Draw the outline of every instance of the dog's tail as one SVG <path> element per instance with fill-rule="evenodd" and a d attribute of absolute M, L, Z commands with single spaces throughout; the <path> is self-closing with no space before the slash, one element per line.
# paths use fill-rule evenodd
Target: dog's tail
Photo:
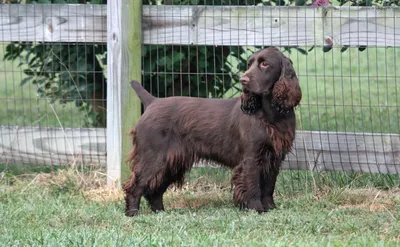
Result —
<path fill-rule="evenodd" d="M 136 163 L 138 159 L 137 155 L 137 151 L 136 132 L 134 127 L 129 133 L 132 137 L 132 145 L 133 143 L 132 149 L 131 149 L 125 162 L 129 164 L 131 171 L 131 173 L 128 179 L 124 182 L 123 187 L 124 190 L 127 191 L 132 191 L 134 188 L 136 183 L 135 164 Z"/>
<path fill-rule="evenodd" d="M 138 81 L 134 80 L 130 83 L 131 86 L 135 91 L 144 106 L 144 110 L 146 110 L 146 109 L 156 98 L 147 91 L 146 90 Z"/>

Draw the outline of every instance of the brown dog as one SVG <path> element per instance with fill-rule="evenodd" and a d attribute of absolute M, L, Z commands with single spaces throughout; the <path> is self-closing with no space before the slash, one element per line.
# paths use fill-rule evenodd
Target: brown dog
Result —
<path fill-rule="evenodd" d="M 302 96 L 299 82 L 290 60 L 274 47 L 255 52 L 249 60 L 248 68 L 240 80 L 244 92 L 240 98 L 226 99 L 211 99 L 184 97 L 155 98 L 150 94 L 136 81 L 130 82 L 143 104 L 145 110 L 140 120 L 132 131 L 133 139 L 133 148 L 128 159 L 132 172 L 130 177 L 124 185 L 126 204 L 126 216 L 138 215 L 141 195 L 145 197 L 153 211 L 164 210 L 163 194 L 171 183 L 181 184 L 185 174 L 195 162 L 203 160 L 212 161 L 233 169 L 232 183 L 234 184 L 234 201 L 242 208 L 264 212 L 274 208 L 273 192 L 281 163 L 291 149 L 295 136 L 296 123 L 294 107 L 298 105 Z"/>

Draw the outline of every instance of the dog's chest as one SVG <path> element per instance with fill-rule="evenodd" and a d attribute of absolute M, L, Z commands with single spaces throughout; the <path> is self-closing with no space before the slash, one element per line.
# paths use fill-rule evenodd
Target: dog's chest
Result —
<path fill-rule="evenodd" d="M 294 140 L 295 134 L 293 129 L 289 127 L 278 126 L 265 122 L 263 122 L 264 125 L 266 130 L 266 134 L 267 134 L 272 143 L 272 146 L 276 155 L 280 155 L 285 154 L 291 151 L 293 142 Z"/>

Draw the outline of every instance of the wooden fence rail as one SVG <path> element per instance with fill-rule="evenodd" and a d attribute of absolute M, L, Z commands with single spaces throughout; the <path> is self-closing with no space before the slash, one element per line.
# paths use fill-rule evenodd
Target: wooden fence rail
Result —
<path fill-rule="evenodd" d="M 388 134 L 323 132 L 317 131 L 298 131 L 293 150 L 283 165 L 283 169 L 293 169 L 321 171 L 343 171 L 366 172 L 390 174 L 400 174 L 400 135 Z M 106 165 L 106 130 L 101 128 L 84 128 L 80 129 L 68 128 L 64 129 L 58 128 L 18 127 L 0 127 L 1 142 L 0 147 L 0 163 L 17 164 L 41 164 L 64 165 L 72 163 Z M 205 165 L 200 163 L 196 166 Z"/>
<path fill-rule="evenodd" d="M 288 46 L 315 46 L 329 45 L 340 46 L 400 46 L 400 8 L 396 7 L 294 7 L 228 6 L 185 6 L 151 5 L 143 7 L 142 27 L 143 33 L 143 44 L 212 45 L 265 45 Z M 93 42 L 107 42 L 107 11 L 105 5 L 6 5 L 2 4 L 0 8 L 0 41 Z"/>

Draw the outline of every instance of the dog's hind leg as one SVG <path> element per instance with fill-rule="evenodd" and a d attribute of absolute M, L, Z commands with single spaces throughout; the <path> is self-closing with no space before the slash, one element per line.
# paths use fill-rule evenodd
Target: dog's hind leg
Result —
<path fill-rule="evenodd" d="M 191 166 L 185 166 L 179 163 L 180 164 L 173 164 L 171 165 L 163 171 L 158 173 L 157 175 L 153 177 L 149 183 L 149 186 L 147 187 L 145 195 L 144 195 L 148 202 L 152 211 L 155 212 L 160 211 L 164 211 L 163 196 L 166 191 L 170 185 L 174 183 L 181 187 L 183 182 L 185 173 L 188 171 Z M 175 169 L 171 169 L 172 166 Z"/>
<path fill-rule="evenodd" d="M 155 176 L 152 180 L 147 188 L 145 193 L 144 196 L 148 202 L 150 207 L 153 212 L 162 211 L 164 211 L 163 199 L 163 195 L 169 186 L 170 184 L 169 180 L 165 180 L 164 181 L 165 177 L 160 179 Z"/>
<path fill-rule="evenodd" d="M 158 191 L 147 197 L 145 198 L 148 200 L 150 207 L 153 212 L 157 212 L 164 211 L 163 199 L 163 195 L 165 191 L 165 190 L 163 191 Z"/>
<path fill-rule="evenodd" d="M 126 205 L 125 214 L 127 216 L 134 216 L 138 215 L 139 212 L 140 202 L 141 197 L 144 191 L 145 186 L 141 183 L 140 177 L 136 177 L 138 176 L 133 171 L 128 181 L 124 186 L 125 196 L 125 201 Z"/>

